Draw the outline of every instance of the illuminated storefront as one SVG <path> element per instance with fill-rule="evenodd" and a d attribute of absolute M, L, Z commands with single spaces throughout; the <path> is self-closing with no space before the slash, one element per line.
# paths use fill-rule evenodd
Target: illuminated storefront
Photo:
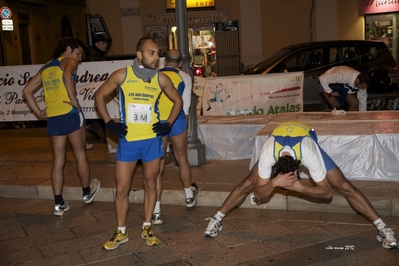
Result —
<path fill-rule="evenodd" d="M 398 63 L 398 53 L 399 45 L 398 47 L 399 21 L 399 1 L 373 0 L 362 0 L 362 10 L 364 15 L 365 21 L 365 40 L 379 40 L 385 43 L 395 59 Z"/>
<path fill-rule="evenodd" d="M 228 19 L 228 11 L 223 9 L 219 10 L 215 10 L 215 1 L 187 0 L 187 10 L 189 50 L 192 65 L 196 68 L 200 68 L 204 76 L 238 74 L 239 70 L 238 68 L 232 71 L 226 71 L 227 68 L 231 69 L 233 63 L 236 67 L 240 65 L 239 50 L 239 40 L 237 22 L 235 24 L 234 33 L 230 25 Z M 158 43 L 161 48 L 163 56 L 168 49 L 179 49 L 177 39 L 177 33 L 175 7 L 175 0 L 166 0 L 166 13 L 154 13 L 155 25 L 149 25 L 144 27 L 146 36 L 152 37 Z M 223 44 L 228 41 L 235 48 L 233 54 L 225 49 L 227 46 Z M 231 61 L 221 60 L 224 58 L 239 58 Z M 224 56 L 218 58 L 218 55 Z M 231 39 L 226 39 L 227 36 Z M 226 55 L 226 52 L 231 53 Z"/>

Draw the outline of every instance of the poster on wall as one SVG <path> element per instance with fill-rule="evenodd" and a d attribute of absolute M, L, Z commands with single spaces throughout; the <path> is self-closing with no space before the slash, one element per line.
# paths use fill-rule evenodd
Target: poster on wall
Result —
<path fill-rule="evenodd" d="M 299 112 L 303 110 L 303 86 L 304 76 L 303 72 L 292 72 L 288 73 L 279 73 L 263 75 L 235 76 L 207 78 L 203 89 L 202 106 L 203 115 L 265 115 L 276 114 L 286 112 Z"/>
<path fill-rule="evenodd" d="M 166 53 L 169 49 L 169 41 L 167 29 L 167 26 L 146 26 L 145 29 L 145 36 L 152 38 L 158 45 L 161 51 L 160 54 L 161 57 L 165 56 Z"/>

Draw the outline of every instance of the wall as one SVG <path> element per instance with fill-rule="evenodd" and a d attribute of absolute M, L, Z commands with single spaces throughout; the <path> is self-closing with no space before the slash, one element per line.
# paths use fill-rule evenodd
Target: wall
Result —
<path fill-rule="evenodd" d="M 121 4 L 119 0 L 110 1 L 108 0 L 86 0 L 86 10 L 87 14 L 99 14 L 103 16 L 109 32 L 113 40 L 110 48 L 115 55 L 125 54 L 124 49 L 124 42 L 122 26 L 121 12 L 120 7 L 121 9 Z M 136 27 L 134 25 L 130 25 L 130 28 Z"/>
<path fill-rule="evenodd" d="M 310 39 L 310 23 L 309 19 L 312 1 L 308 0 L 283 0 L 281 1 L 267 0 L 262 2 L 260 7 L 262 20 L 261 24 L 262 30 L 262 52 L 264 56 L 268 55 L 283 47 L 288 46 L 294 43 L 299 43 L 308 42 Z"/>
<path fill-rule="evenodd" d="M 317 40 L 364 40 L 364 18 L 361 11 L 361 0 L 316 0 L 316 24 Z"/>
<path fill-rule="evenodd" d="M 136 45 L 138 41 L 143 35 L 140 29 L 142 29 L 141 16 L 139 15 L 129 15 L 131 16 L 122 17 L 121 20 L 122 24 L 123 44 L 123 54 L 136 54 Z M 140 9 L 140 0 L 120 0 L 121 8 L 131 8 L 129 9 L 136 8 Z"/>
<path fill-rule="evenodd" d="M 166 13 L 166 5 L 164 0 L 157 0 L 159 1 L 153 0 L 140 0 L 141 21 L 142 25 L 141 33 L 143 37 L 144 35 L 144 27 L 147 26 L 152 25 L 156 25 L 155 21 L 155 17 L 154 15 L 158 13 Z"/>
<path fill-rule="evenodd" d="M 312 24 L 310 20 L 310 12 L 312 4 L 312 0 L 251 0 L 251 5 L 247 4 L 249 0 L 216 0 L 216 10 L 227 10 L 229 20 L 239 20 L 241 57 L 242 61 L 245 65 L 252 65 L 271 53 L 285 46 L 295 43 L 306 42 L 310 40 L 311 23 L 314 31 L 312 36 L 312 40 L 347 39 L 364 39 L 364 23 L 360 8 L 361 0 L 313 0 L 315 5 Z M 46 62 L 60 39 L 61 18 L 65 13 L 71 21 L 74 32 L 74 36 L 86 41 L 85 13 L 93 14 L 97 13 L 103 16 L 113 39 L 112 50 L 114 54 L 135 54 L 135 45 L 138 39 L 144 35 L 144 25 L 155 25 L 155 14 L 166 12 L 165 0 L 120 0 L 116 1 L 100 0 L 85 0 L 86 7 L 63 3 L 59 1 L 32 0 L 31 2 L 38 4 L 43 3 L 49 6 L 47 11 L 37 7 L 22 9 L 23 13 L 30 14 L 31 25 L 29 29 L 32 54 L 32 63 L 42 64 Z M 17 65 L 22 63 L 22 57 L 20 43 L 17 13 L 13 12 L 15 32 L 2 32 L 7 58 L 7 65 Z M 140 7 L 140 16 L 121 16 L 121 8 L 137 8 Z M 11 3 L 20 8 L 22 2 L 13 2 L 0 0 L 1 7 Z"/>
<path fill-rule="evenodd" d="M 73 32 L 73 37 L 82 40 L 86 45 L 86 34 L 85 15 L 86 11 L 84 7 L 79 7 L 64 3 L 48 1 L 48 11 L 47 13 L 48 17 L 31 15 L 31 18 L 35 18 L 37 25 L 36 24 L 31 27 L 34 32 L 35 46 L 35 52 L 37 56 L 37 62 L 46 63 L 52 55 L 54 49 L 55 49 L 62 37 L 61 32 L 61 20 L 64 15 L 70 20 Z"/>
<path fill-rule="evenodd" d="M 362 14 L 361 5 L 361 0 L 337 0 L 337 39 L 341 39 L 346 40 L 350 39 L 353 40 L 364 40 L 364 18 Z"/>
<path fill-rule="evenodd" d="M 360 8 L 360 0 L 215 0 L 217 10 L 228 10 L 228 20 L 239 20 L 241 57 L 242 62 L 248 66 L 254 64 L 282 47 L 288 46 L 293 43 L 301 43 L 311 41 L 341 39 L 363 39 L 363 18 Z M 134 46 L 139 37 L 144 36 L 144 27 L 148 25 L 156 25 L 155 14 L 166 13 L 166 7 L 165 0 L 123 0 L 110 2 L 106 0 L 86 0 L 86 8 L 88 13 L 98 13 L 103 15 L 113 38 L 115 42 L 113 48 L 115 54 L 134 53 Z M 120 18 L 120 7 L 135 7 L 140 6 L 141 26 L 138 17 Z M 310 17 L 313 2 L 314 8 Z"/>
<path fill-rule="evenodd" d="M 4 60 L 6 65 L 19 65 L 22 60 L 21 46 L 20 45 L 19 36 L 18 17 L 13 8 L 7 4 L 2 0 L 0 0 L 1 7 L 7 6 L 11 9 L 12 15 L 11 19 L 13 22 L 14 27 L 14 31 L 1 31 L 1 38 L 3 49 L 3 53 L 5 56 Z"/>
<path fill-rule="evenodd" d="M 240 4 L 241 17 L 239 27 L 240 27 L 241 49 L 241 59 L 244 64 L 249 66 L 253 65 L 257 63 L 263 59 L 262 50 L 262 34 L 260 24 L 261 26 L 261 12 L 259 8 L 261 0 L 251 0 L 251 5 L 248 5 L 248 1 L 244 0 L 240 0 L 241 6 Z"/>
<path fill-rule="evenodd" d="M 28 15 L 29 17 L 29 24 L 28 28 L 30 44 L 32 64 L 44 64 L 49 60 L 61 37 L 61 19 L 65 14 L 70 19 L 74 35 L 73 37 L 79 38 L 85 42 L 86 38 L 85 18 L 84 16 L 85 12 L 84 2 L 78 0 L 72 1 L 76 4 L 67 4 L 60 1 L 47 1 L 39 0 L 27 2 L 11 1 L 7 1 L 0 0 L 0 5 L 9 7 L 13 13 L 12 18 L 14 26 L 14 31 L 6 32 L 1 32 L 2 36 L 4 48 L 4 53 L 6 57 L 5 61 L 6 65 L 23 65 L 20 35 L 18 24 L 18 13 Z"/>
<path fill-rule="evenodd" d="M 316 36 L 315 40 L 324 41 L 329 40 L 333 40 L 337 39 L 337 5 L 336 0 L 319 0 L 315 2 L 315 8 L 316 24 L 314 25 L 315 29 Z"/>

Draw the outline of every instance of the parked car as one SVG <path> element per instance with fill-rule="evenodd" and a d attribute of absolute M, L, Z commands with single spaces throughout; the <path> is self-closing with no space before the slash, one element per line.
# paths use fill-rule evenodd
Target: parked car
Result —
<path fill-rule="evenodd" d="M 300 71 L 304 71 L 304 110 L 319 110 L 327 107 L 319 92 L 319 84 L 318 77 L 327 70 L 335 66 L 346 65 L 354 68 L 361 72 L 366 72 L 372 69 L 386 69 L 392 74 L 397 74 L 397 64 L 386 46 L 383 42 L 373 41 L 349 40 L 345 41 L 324 41 L 305 43 L 293 45 L 283 48 L 271 54 L 259 63 L 246 70 L 244 74 L 261 74 Z M 399 98 L 399 92 L 379 93 L 372 93 L 368 92 L 368 110 L 385 109 L 391 99 Z"/>

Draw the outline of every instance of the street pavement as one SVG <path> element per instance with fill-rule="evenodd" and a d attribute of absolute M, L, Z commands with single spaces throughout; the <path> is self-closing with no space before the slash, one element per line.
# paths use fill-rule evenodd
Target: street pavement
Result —
<path fill-rule="evenodd" d="M 0 265 L 222 265 L 398 265 L 399 250 L 385 250 L 376 239 L 376 229 L 371 223 L 351 209 L 343 197 L 335 193 L 331 202 L 312 200 L 280 190 L 269 203 L 259 206 L 251 204 L 249 196 L 240 208 L 233 210 L 223 221 L 224 230 L 215 238 L 203 238 L 203 232 L 207 225 L 205 218 L 212 216 L 234 186 L 242 180 L 248 172 L 249 160 L 225 161 L 208 161 L 203 165 L 191 167 L 193 180 L 200 186 L 197 206 L 188 209 L 184 205 L 183 192 L 178 176 L 178 168 L 172 163 L 168 164 L 165 171 L 162 213 L 163 225 L 153 225 L 153 230 L 160 240 L 160 245 L 148 247 L 140 236 L 143 219 L 142 188 L 142 171 L 139 165 L 135 171 L 130 192 L 130 208 L 127 225 L 130 240 L 113 251 L 102 250 L 102 245 L 113 235 L 116 225 L 113 200 L 114 190 L 114 155 L 108 153 L 106 144 L 100 143 L 91 135 L 87 136 L 88 142 L 94 143 L 94 149 L 87 152 L 91 166 L 91 175 L 101 180 L 101 188 L 93 203 L 85 204 L 81 199 L 81 192 L 72 150 L 68 146 L 64 194 L 71 207 L 61 219 L 52 215 L 53 201 L 49 176 L 52 162 L 51 143 L 43 127 L 32 126 L 22 129 L 15 129 L 3 123 L 0 128 Z M 387 224 L 397 232 L 399 227 L 398 195 L 399 187 L 395 182 L 377 182 L 353 181 L 355 185 L 365 193 Z"/>

